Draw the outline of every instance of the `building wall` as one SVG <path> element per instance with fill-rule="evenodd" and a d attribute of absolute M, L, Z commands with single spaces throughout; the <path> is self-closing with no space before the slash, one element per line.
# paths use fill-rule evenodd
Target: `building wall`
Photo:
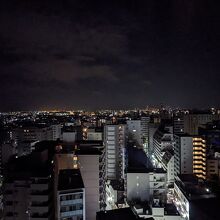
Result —
<path fill-rule="evenodd" d="M 104 129 L 104 141 L 106 149 L 106 166 L 107 178 L 110 179 L 122 179 L 124 178 L 125 160 L 125 125 L 106 125 Z"/>
<path fill-rule="evenodd" d="M 103 135 L 102 132 L 88 131 L 87 134 L 87 140 L 94 140 L 101 141 L 103 139 Z"/>
<path fill-rule="evenodd" d="M 77 165 L 77 156 L 76 156 L 72 153 L 60 154 L 56 153 L 54 157 L 55 169 L 56 174 L 57 172 L 58 174 L 59 170 L 67 169 L 71 169 L 78 168 L 73 166 L 76 165 Z"/>
<path fill-rule="evenodd" d="M 203 137 L 199 136 L 195 137 L 193 137 L 193 172 L 197 177 L 202 179 L 206 179 L 206 145 L 206 141 Z"/>
<path fill-rule="evenodd" d="M 53 125 L 51 126 L 52 132 L 52 140 L 56 141 L 57 139 L 61 139 L 61 124 L 55 124 L 57 125 Z"/>
<path fill-rule="evenodd" d="M 164 193 L 165 192 L 167 179 L 166 178 L 166 173 L 155 173 L 152 172 L 148 173 L 127 173 L 127 199 L 128 201 L 132 201 L 136 199 L 143 201 L 149 201 L 153 198 L 161 197 Z"/>
<path fill-rule="evenodd" d="M 170 182 L 174 182 L 174 156 L 172 156 L 167 165 L 167 181 Z"/>
<path fill-rule="evenodd" d="M 11 131 L 11 139 L 15 141 L 17 143 L 24 141 L 40 141 L 49 140 L 53 140 L 53 132 L 51 127 L 37 128 L 39 127 L 28 127 L 24 128 L 16 128 Z"/>
<path fill-rule="evenodd" d="M 163 150 L 167 148 L 168 147 L 172 149 L 173 147 L 173 134 L 166 133 L 166 131 L 161 131 L 158 129 L 155 133 L 153 139 L 153 152 L 158 162 L 161 163 L 162 161 Z"/>
<path fill-rule="evenodd" d="M 52 205 L 50 195 L 51 197 L 51 192 L 50 177 L 46 178 L 33 177 L 22 180 L 15 180 L 11 183 L 5 183 L 4 188 L 4 199 L 5 203 L 4 214 L 4 219 L 8 220 L 17 219 L 28 220 L 34 218 L 53 219 L 53 213 L 52 215 L 51 210 Z"/>
<path fill-rule="evenodd" d="M 128 201 L 132 201 L 138 199 L 139 199 L 142 201 L 146 201 L 149 199 L 150 195 L 150 191 L 149 174 L 147 173 L 127 173 L 127 199 Z"/>
<path fill-rule="evenodd" d="M 153 152 L 153 138 L 155 133 L 158 128 L 159 124 L 149 123 L 149 146 L 148 144 L 149 148 L 149 154 L 152 154 Z"/>
<path fill-rule="evenodd" d="M 193 138 L 189 136 L 175 135 L 174 138 L 174 162 L 175 176 L 179 174 L 192 174 L 193 172 L 193 165 L 192 167 L 193 159 Z"/>
<path fill-rule="evenodd" d="M 174 116 L 173 121 L 173 126 L 174 124 L 173 129 L 173 133 L 176 134 L 184 134 L 184 116 L 182 115 L 178 116 Z"/>
<path fill-rule="evenodd" d="M 66 218 L 68 219 L 68 218 L 80 220 L 84 220 L 86 219 L 85 212 L 85 190 L 80 188 L 80 189 L 69 190 L 59 191 L 57 193 L 57 201 L 58 207 L 57 205 L 58 216 L 58 220 L 62 220 Z"/>
<path fill-rule="evenodd" d="M 78 155 L 78 162 L 85 188 L 85 197 L 86 215 L 86 219 L 88 220 L 92 220 L 96 219 L 96 212 L 100 210 L 100 205 L 99 200 L 100 202 L 99 192 L 100 188 L 99 171 L 99 155 Z"/>
<path fill-rule="evenodd" d="M 142 130 L 141 125 L 141 120 L 128 120 L 127 123 L 127 129 L 129 137 L 136 143 L 137 147 L 143 148 Z"/>
<path fill-rule="evenodd" d="M 66 142 L 75 142 L 76 138 L 76 132 L 63 132 L 62 136 L 62 140 Z"/>
<path fill-rule="evenodd" d="M 149 125 L 150 117 L 146 116 L 145 117 L 141 117 L 141 133 L 142 137 L 143 147 L 144 152 L 147 154 L 149 153 Z"/>
<path fill-rule="evenodd" d="M 184 133 L 187 133 L 191 135 L 198 135 L 198 127 L 201 125 L 205 124 L 214 120 L 218 120 L 220 119 L 220 115 L 216 114 L 187 114 L 189 115 L 184 115 Z"/>
<path fill-rule="evenodd" d="M 220 160 L 213 158 L 215 159 L 207 159 L 207 179 L 211 179 L 212 177 L 217 176 L 218 178 L 219 174 L 219 168 Z"/>

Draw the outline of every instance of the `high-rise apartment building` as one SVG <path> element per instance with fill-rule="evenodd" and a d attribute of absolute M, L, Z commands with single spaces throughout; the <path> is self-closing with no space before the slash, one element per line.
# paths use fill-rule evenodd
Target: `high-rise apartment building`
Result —
<path fill-rule="evenodd" d="M 206 145 L 206 141 L 204 137 L 200 136 L 197 136 L 193 137 L 193 172 L 198 178 L 202 179 L 206 179 Z"/>
<path fill-rule="evenodd" d="M 18 144 L 19 142 L 26 141 L 33 141 L 31 142 L 40 141 L 49 140 L 53 140 L 53 136 L 54 138 L 55 137 L 54 130 L 55 128 L 51 129 L 53 128 L 45 126 L 38 125 L 34 125 L 32 126 L 28 126 L 20 127 L 13 129 L 12 129 L 10 137 L 11 137 L 11 140 L 13 140 Z M 53 135 L 54 133 L 54 136 Z"/>
<path fill-rule="evenodd" d="M 177 115 L 174 116 L 173 121 L 174 128 L 173 129 L 174 134 L 184 134 L 186 133 L 190 135 L 198 135 L 199 127 L 215 120 L 219 120 L 220 119 L 220 115 L 218 114 L 198 114 L 194 113 L 188 114 L 182 114 L 184 113 Z"/>
<path fill-rule="evenodd" d="M 55 125 L 51 125 L 52 133 L 52 140 L 56 141 L 56 140 L 61 138 L 61 128 L 62 128 L 61 124 L 53 124 Z"/>
<path fill-rule="evenodd" d="M 141 118 L 141 132 L 143 144 L 143 149 L 147 155 L 148 153 L 149 155 L 149 127 L 150 117 L 148 116 L 144 116 L 142 117 Z"/>
<path fill-rule="evenodd" d="M 144 116 L 137 120 L 127 120 L 127 126 L 128 136 L 130 140 L 134 141 L 135 145 L 139 148 L 143 149 L 146 152 L 144 153 L 148 153 L 149 149 L 149 127 L 150 117 L 148 116 Z"/>
<path fill-rule="evenodd" d="M 85 141 L 77 144 L 77 149 L 79 149 L 74 152 L 77 157 L 78 164 L 84 184 L 85 188 L 85 204 L 86 208 L 85 211 L 87 220 L 94 220 L 96 216 L 96 212 L 104 209 L 105 205 L 105 185 L 106 181 L 105 174 L 106 176 L 105 165 L 105 150 L 102 141 L 96 142 L 89 141 Z"/>
<path fill-rule="evenodd" d="M 19 158 L 15 158 L 10 160 L 7 167 L 5 171 L 4 193 L 4 219 L 7 220 L 17 219 L 28 220 L 32 219 L 47 220 L 54 219 L 53 198 L 52 200 L 53 192 L 53 179 L 51 169 L 52 171 L 52 165 L 49 160 L 47 150 L 40 151 L 35 151 L 32 155 L 24 156 Z"/>
<path fill-rule="evenodd" d="M 174 161 L 173 142 L 173 134 L 163 128 L 159 128 L 155 133 L 153 139 L 153 155 L 154 155 L 152 159 L 154 166 L 159 167 L 161 167 L 166 171 L 167 175 L 167 181 L 169 182 L 173 182 L 174 180 Z"/>
<path fill-rule="evenodd" d="M 191 135 L 198 135 L 198 130 L 199 126 L 207 124 L 208 122 L 212 122 L 214 120 L 219 120 L 220 118 L 220 114 L 186 114 L 188 115 L 184 115 L 184 133 L 187 133 Z"/>
<path fill-rule="evenodd" d="M 153 150 L 154 156 L 155 156 L 158 163 L 161 163 L 163 155 L 166 150 L 172 150 L 173 148 L 173 134 L 172 134 L 163 128 L 159 128 L 155 133 L 153 139 Z"/>
<path fill-rule="evenodd" d="M 144 149 L 143 148 L 143 142 L 142 135 L 141 120 L 127 120 L 127 127 L 128 137 L 130 141 L 131 139 L 134 143 L 136 147 Z"/>
<path fill-rule="evenodd" d="M 184 134 L 180 134 L 178 135 L 174 135 L 174 172 L 176 177 L 179 174 L 192 174 L 193 172 L 193 165 L 192 167 L 193 161 L 193 139 L 191 136 Z"/>
<path fill-rule="evenodd" d="M 184 134 L 184 115 L 176 115 L 178 116 L 174 116 L 173 119 L 173 133 L 178 135 L 179 134 Z"/>
<path fill-rule="evenodd" d="M 114 179 L 123 179 L 124 177 L 125 163 L 125 151 L 126 131 L 126 126 L 124 125 L 106 125 L 104 128 L 104 142 L 106 150 L 106 175 L 107 179 L 113 180 Z"/>
<path fill-rule="evenodd" d="M 149 123 L 149 140 L 148 149 L 148 153 L 150 156 L 153 152 L 153 139 L 154 135 L 157 130 L 159 126 L 159 124 L 157 123 Z"/>

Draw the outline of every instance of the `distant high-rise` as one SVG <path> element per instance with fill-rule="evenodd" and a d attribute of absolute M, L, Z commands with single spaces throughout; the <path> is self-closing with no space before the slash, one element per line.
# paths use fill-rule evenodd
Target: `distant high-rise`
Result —
<path fill-rule="evenodd" d="M 173 119 L 173 133 L 176 134 L 184 134 L 184 115 L 177 115 L 179 116 L 174 116 Z"/>
<path fill-rule="evenodd" d="M 32 141 L 32 142 L 36 141 L 53 140 L 53 136 L 54 137 L 56 138 L 57 136 L 55 133 L 54 126 L 53 128 L 49 126 L 39 126 L 35 125 L 37 126 L 29 126 L 19 127 L 11 130 L 11 139 L 15 141 L 18 144 L 23 141 Z"/>
<path fill-rule="evenodd" d="M 153 152 L 153 139 L 154 135 L 158 128 L 160 124 L 158 123 L 149 123 L 149 138 L 148 149 L 148 153 L 150 156 Z"/>
<path fill-rule="evenodd" d="M 148 153 L 149 149 L 149 127 L 150 117 L 148 116 L 144 116 L 137 120 L 127 120 L 127 126 L 128 136 L 130 140 L 134 141 L 135 145 L 139 148 L 143 149 L 146 152 L 144 153 Z"/>
<path fill-rule="evenodd" d="M 153 139 L 153 153 L 154 157 L 153 160 L 154 166 L 158 167 L 162 167 L 165 170 L 167 174 L 167 181 L 169 182 L 173 182 L 174 180 L 174 159 L 173 140 L 173 134 L 166 130 L 162 128 L 159 128 L 155 133 Z"/>
<path fill-rule="evenodd" d="M 208 122 L 212 122 L 214 120 L 219 120 L 220 118 L 220 114 L 186 114 L 188 115 L 184 115 L 184 133 L 186 133 L 192 135 L 198 135 L 199 126 L 207 124 Z"/>
<path fill-rule="evenodd" d="M 200 136 L 195 136 L 197 137 L 193 137 L 193 172 L 198 178 L 202 179 L 206 179 L 206 150 L 207 152 L 206 145 L 206 141 L 204 137 Z"/>
<path fill-rule="evenodd" d="M 143 149 L 147 155 L 149 152 L 149 127 L 150 117 L 148 116 L 144 116 L 142 117 L 141 118 L 141 135 L 142 137 Z"/>
<path fill-rule="evenodd" d="M 134 143 L 136 147 L 144 149 L 143 148 L 143 142 L 142 135 L 141 120 L 127 120 L 127 127 L 128 137 L 130 141 L 131 139 Z"/>

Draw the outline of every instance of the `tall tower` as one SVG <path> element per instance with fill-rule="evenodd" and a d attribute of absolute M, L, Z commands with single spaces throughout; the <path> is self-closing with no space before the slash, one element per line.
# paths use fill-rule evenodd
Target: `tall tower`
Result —
<path fill-rule="evenodd" d="M 125 159 L 125 134 L 126 126 L 124 125 L 106 125 L 104 129 L 104 142 L 106 149 L 106 165 L 107 179 L 111 180 L 116 179 L 124 179 Z"/>
<path fill-rule="evenodd" d="M 143 116 L 145 117 L 141 117 L 141 132 L 143 144 L 143 149 L 146 154 L 150 153 L 149 152 L 149 127 L 150 117 L 148 116 Z"/>
<path fill-rule="evenodd" d="M 206 180 L 206 140 L 201 136 L 197 136 L 193 138 L 193 173 L 199 178 L 204 180 L 205 178 Z"/>

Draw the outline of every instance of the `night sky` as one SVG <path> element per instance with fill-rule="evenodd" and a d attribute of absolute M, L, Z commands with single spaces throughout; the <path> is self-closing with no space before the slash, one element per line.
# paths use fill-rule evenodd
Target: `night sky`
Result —
<path fill-rule="evenodd" d="M 1 1 L 0 14 L 0 111 L 15 110 L 56 109 L 70 109 L 131 108 L 163 104 L 182 107 L 203 107 L 220 106 L 220 11 L 216 1 L 190 0 L 143 0 L 125 0 L 111 1 L 77 0 L 42 1 L 20 0 L 14 1 L 7 0 Z"/>

